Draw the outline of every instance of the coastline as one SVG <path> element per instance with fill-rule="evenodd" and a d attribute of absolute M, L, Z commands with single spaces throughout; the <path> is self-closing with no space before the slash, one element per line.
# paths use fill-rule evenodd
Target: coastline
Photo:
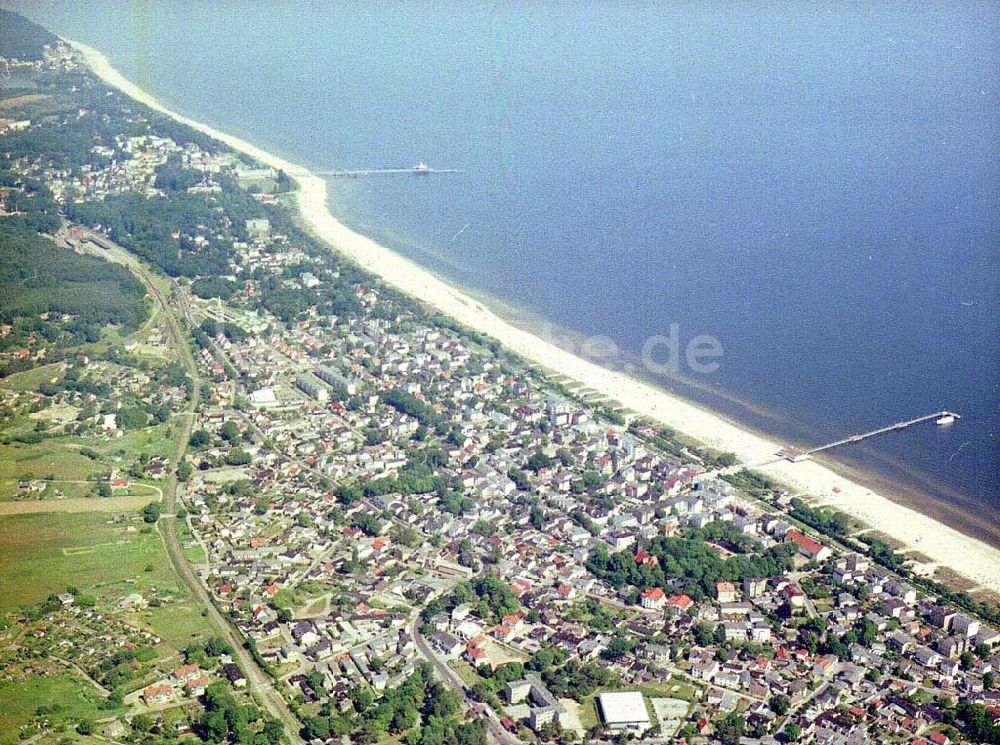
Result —
<path fill-rule="evenodd" d="M 311 230 L 333 249 L 395 287 L 469 327 L 499 340 L 509 349 L 527 360 L 607 396 L 625 407 L 647 416 L 716 449 L 734 452 L 742 463 L 755 464 L 773 460 L 780 443 L 745 429 L 716 414 L 651 385 L 577 357 L 508 322 L 476 300 L 459 291 L 416 264 L 346 227 L 327 210 L 327 182 L 301 167 L 273 155 L 249 143 L 167 109 L 146 92 L 122 76 L 102 53 L 85 45 L 66 40 L 83 55 L 92 71 L 107 84 L 144 104 L 218 140 L 240 152 L 287 173 L 298 182 L 297 202 L 300 214 Z M 834 472 L 815 460 L 795 464 L 784 461 L 754 467 L 796 492 L 811 495 L 823 504 L 838 508 L 876 531 L 884 533 L 940 565 L 995 593 L 1000 591 L 1000 551 Z"/>

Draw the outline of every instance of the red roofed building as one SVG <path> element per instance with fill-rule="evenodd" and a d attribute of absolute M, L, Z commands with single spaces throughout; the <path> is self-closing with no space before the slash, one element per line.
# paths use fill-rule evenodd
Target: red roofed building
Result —
<path fill-rule="evenodd" d="M 666 602 L 667 607 L 683 612 L 686 612 L 695 602 L 686 594 L 678 594 L 669 597 Z"/>
<path fill-rule="evenodd" d="M 729 582 L 720 581 L 716 583 L 716 595 L 720 603 L 727 603 L 736 602 L 738 598 L 734 583 Z"/>
<path fill-rule="evenodd" d="M 192 696 L 200 696 L 205 693 L 205 691 L 211 681 L 206 676 L 200 676 L 192 679 L 188 680 L 185 686 Z"/>
<path fill-rule="evenodd" d="M 174 670 L 174 677 L 179 681 L 187 681 L 199 677 L 202 672 L 198 664 L 186 664 L 179 667 Z"/>
<path fill-rule="evenodd" d="M 648 554 L 642 549 L 640 548 L 635 555 L 635 559 L 638 564 L 653 567 L 658 566 L 658 557 Z"/>
<path fill-rule="evenodd" d="M 832 553 L 830 549 L 819 542 L 795 530 L 790 530 L 785 537 L 786 542 L 791 542 L 795 543 L 800 553 L 813 560 L 822 561 L 829 557 Z"/>
<path fill-rule="evenodd" d="M 643 591 L 641 598 L 641 606 L 646 609 L 659 610 L 665 606 L 667 601 L 665 593 L 662 588 L 656 587 Z"/>
<path fill-rule="evenodd" d="M 147 704 L 151 705 L 166 702 L 172 697 L 173 689 L 169 684 L 155 684 L 146 688 L 143 692 L 143 698 Z"/>

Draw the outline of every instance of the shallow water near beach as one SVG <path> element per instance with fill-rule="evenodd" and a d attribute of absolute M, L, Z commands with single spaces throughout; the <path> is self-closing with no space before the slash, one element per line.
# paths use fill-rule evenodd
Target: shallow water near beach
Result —
<path fill-rule="evenodd" d="M 509 305 L 535 330 L 546 324 L 609 338 L 633 360 L 647 340 L 679 324 L 682 345 L 701 333 L 716 338 L 724 349 L 717 372 L 701 375 L 681 365 L 682 380 L 653 375 L 654 381 L 784 441 L 808 447 L 944 408 L 963 417 L 949 428 L 926 424 L 830 454 L 929 514 L 999 546 L 996 515 L 1000 499 L 1000 265 L 998 138 L 998 13 L 989 5 L 943 3 L 891 8 L 865 3 L 615 9 L 597 3 L 565 6 L 316 7 L 303 3 L 149 4 L 34 2 L 11 5 L 61 33 L 101 49 L 123 73 L 172 108 L 317 170 L 410 166 L 420 161 L 463 174 L 331 179 L 331 210 L 344 222 L 474 292 Z"/>

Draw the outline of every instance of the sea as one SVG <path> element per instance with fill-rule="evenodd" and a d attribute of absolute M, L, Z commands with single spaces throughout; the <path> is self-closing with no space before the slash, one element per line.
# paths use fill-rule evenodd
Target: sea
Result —
<path fill-rule="evenodd" d="M 418 163 L 460 174 L 329 176 L 331 210 L 339 219 L 461 287 L 514 321 L 577 351 L 601 350 L 604 360 L 785 443 L 807 448 L 943 409 L 962 415 L 949 427 L 930 422 L 829 452 L 829 465 L 971 535 L 1000 546 L 1000 6 L 992 2 L 506 2 L 323 2 L 31 0 L 5 3 L 53 30 L 102 50 L 123 73 L 172 108 L 320 172 L 410 167 Z M 719 355 L 690 358 L 691 344 Z"/>

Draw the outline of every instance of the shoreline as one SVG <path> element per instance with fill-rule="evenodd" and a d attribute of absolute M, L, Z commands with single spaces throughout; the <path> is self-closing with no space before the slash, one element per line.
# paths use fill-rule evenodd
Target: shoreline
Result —
<path fill-rule="evenodd" d="M 312 232 L 332 249 L 396 288 L 470 328 L 499 340 L 505 347 L 530 362 L 595 390 L 624 407 L 662 423 L 716 450 L 735 452 L 741 463 L 754 464 L 772 461 L 781 444 L 735 424 L 723 417 L 659 388 L 575 356 L 506 321 L 477 300 L 466 295 L 408 259 L 355 232 L 336 219 L 327 208 L 327 181 L 300 167 L 247 142 L 167 109 L 148 93 L 122 76 L 102 53 L 86 45 L 65 40 L 83 55 L 90 69 L 110 87 L 265 164 L 284 171 L 299 184 L 296 198 L 299 214 Z M 987 590 L 1000 593 L 1000 550 L 877 493 L 815 461 L 793 463 L 783 461 L 752 467 L 796 492 L 813 497 L 820 503 L 839 509 L 875 531 L 883 533 L 928 558 L 932 564 L 945 567 Z"/>

